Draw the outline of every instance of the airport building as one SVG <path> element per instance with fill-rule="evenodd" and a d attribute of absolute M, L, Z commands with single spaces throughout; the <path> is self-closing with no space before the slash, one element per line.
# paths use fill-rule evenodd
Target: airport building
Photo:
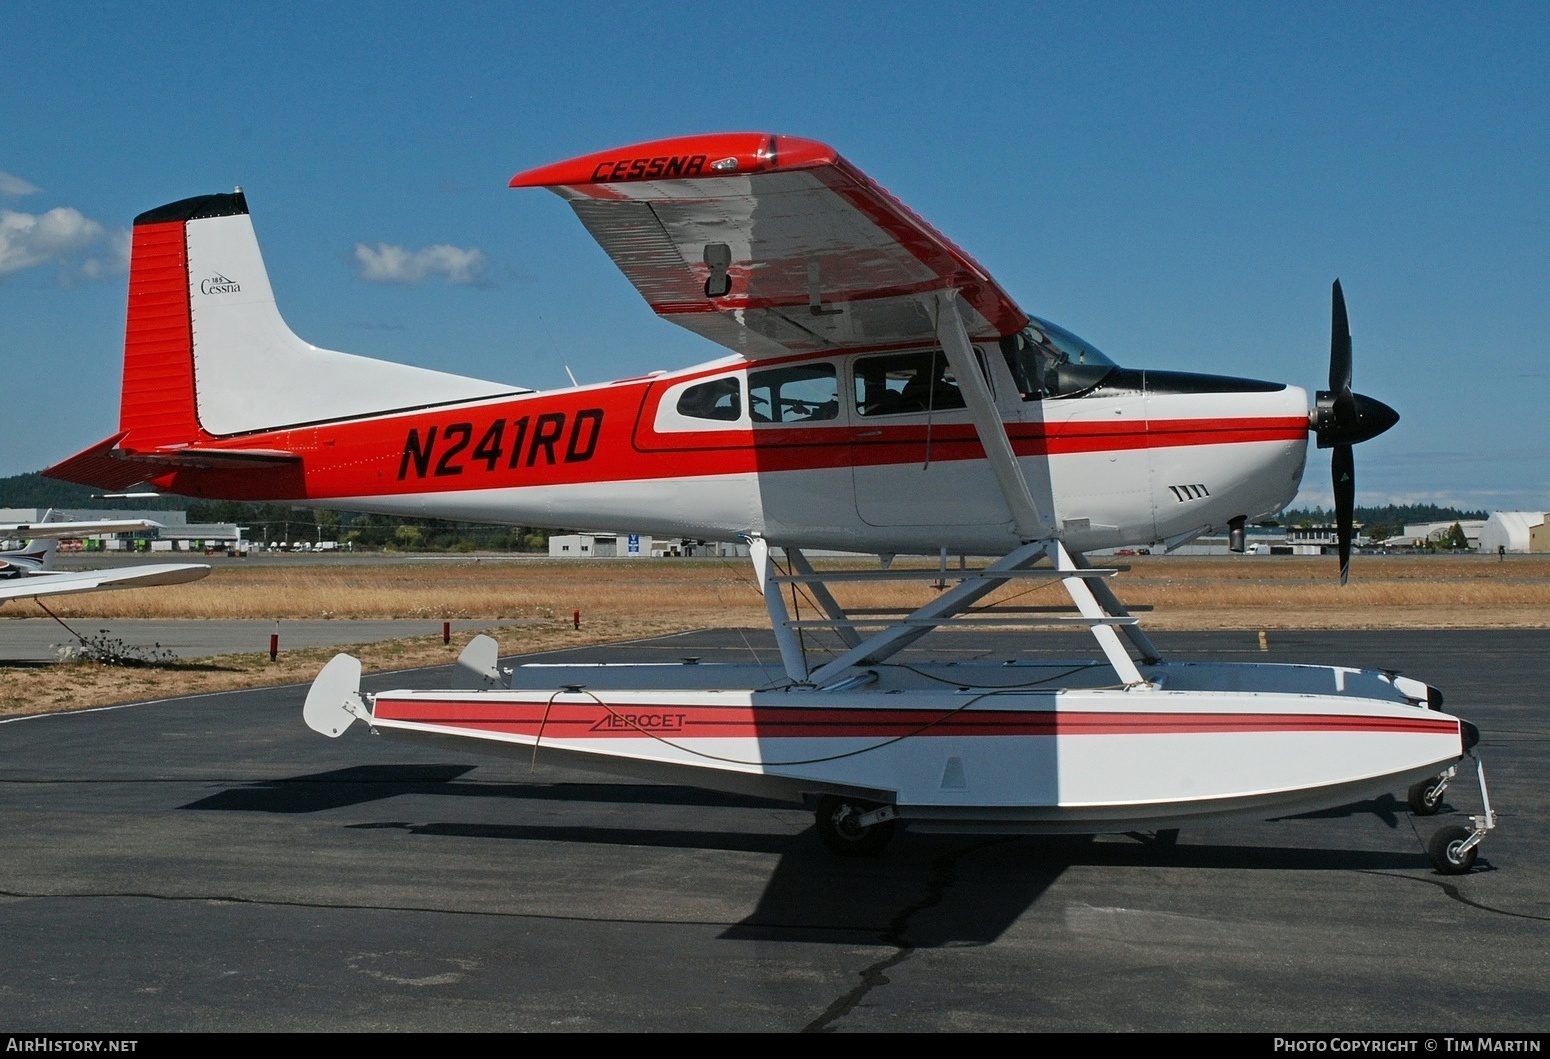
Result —
<path fill-rule="evenodd" d="M 1419 524 L 1408 524 L 1404 526 L 1402 534 L 1385 542 L 1386 546 L 1393 547 L 1397 546 L 1422 548 L 1442 541 L 1456 524 L 1460 527 L 1471 550 L 1482 550 L 1481 534 L 1488 520 L 1450 520 Z"/>
<path fill-rule="evenodd" d="M 1248 527 L 1245 537 L 1245 553 L 1251 555 L 1292 555 L 1315 556 L 1332 553 L 1338 545 L 1338 530 L 1333 524 L 1283 529 Z M 1230 555 L 1230 541 L 1227 533 L 1200 536 L 1176 548 L 1167 554 L 1188 556 L 1193 555 Z M 1120 549 L 1109 554 L 1130 554 L 1132 549 Z M 1134 549 L 1136 553 L 1146 554 L 1147 549 Z M 1356 530 L 1360 537 L 1360 526 Z"/>
<path fill-rule="evenodd" d="M 1550 553 L 1550 523 L 1546 523 L 1549 513 L 1537 511 L 1493 512 L 1483 525 L 1478 537 L 1480 550 L 1487 553 L 1525 554 L 1536 553 Z"/>
<path fill-rule="evenodd" d="M 557 558 L 615 558 L 746 557 L 748 553 L 747 544 L 690 540 L 679 538 L 657 538 L 643 534 L 615 533 L 580 533 L 549 536 L 549 556 Z"/>
<path fill-rule="evenodd" d="M 96 535 L 80 539 L 79 549 L 86 551 L 107 551 L 190 552 L 246 550 L 248 543 L 243 536 L 245 528 L 234 524 L 208 523 L 188 523 L 186 512 L 173 510 L 127 510 L 65 509 L 54 509 L 55 521 L 101 521 L 142 519 L 157 522 L 161 528 L 128 533 Z M 42 523 L 49 513 L 47 508 L 0 508 L 0 522 L 13 524 Z M 75 550 L 68 539 L 59 545 L 63 551 Z"/>

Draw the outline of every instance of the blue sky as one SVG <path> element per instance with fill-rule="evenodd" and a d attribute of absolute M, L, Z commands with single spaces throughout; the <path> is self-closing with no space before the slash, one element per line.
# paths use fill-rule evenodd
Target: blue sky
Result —
<path fill-rule="evenodd" d="M 1327 381 L 1329 281 L 1341 277 L 1351 310 L 1357 388 L 1398 408 L 1401 424 L 1358 450 L 1359 503 L 1429 500 L 1490 508 L 1550 508 L 1550 43 L 1550 5 L 1536 4 L 609 4 L 38 4 L 0 0 L 7 60 L 0 64 L 0 322 L 0 476 L 38 469 L 112 433 L 116 425 L 128 227 L 136 213 L 185 196 L 244 187 L 283 315 L 297 334 L 318 345 L 540 388 L 611 378 L 712 359 L 721 349 L 655 318 L 554 195 L 505 187 L 517 170 L 626 143 L 698 132 L 755 129 L 831 143 L 978 259 L 1027 310 L 1068 326 L 1126 365 L 1265 377 L 1319 389 Z M 1299 503 L 1328 503 L 1328 460 L 1313 453 Z"/>

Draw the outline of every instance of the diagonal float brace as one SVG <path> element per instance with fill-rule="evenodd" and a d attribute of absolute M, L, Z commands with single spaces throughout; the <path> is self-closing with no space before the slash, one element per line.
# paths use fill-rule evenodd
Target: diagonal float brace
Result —
<path fill-rule="evenodd" d="M 1084 583 L 1108 614 L 1117 617 L 1131 617 L 1130 613 L 1107 583 L 1097 579 L 1087 579 Z M 1141 654 L 1141 661 L 1148 664 L 1161 662 L 1161 653 L 1137 624 L 1120 625 L 1120 630 Z M 1094 569 L 1083 553 L 1077 552 L 1070 555 L 1073 564 L 1079 569 L 1088 570 Z"/>
<path fill-rule="evenodd" d="M 848 615 L 821 580 L 816 580 L 816 573 L 804 554 L 797 548 L 786 546 L 785 551 L 792 568 L 798 573 L 814 580 L 804 582 L 813 597 L 828 618 L 837 623 L 833 629 L 848 648 L 860 645 L 860 636 L 846 623 Z"/>
<path fill-rule="evenodd" d="M 988 576 L 962 582 L 906 617 L 911 624 L 896 624 L 868 638 L 841 656 L 812 671 L 809 679 L 816 684 L 823 684 L 855 666 L 879 662 L 900 651 L 999 587 L 1010 579 Z M 1045 553 L 1045 542 L 1035 541 L 1021 546 L 986 568 L 986 574 L 1019 569 L 1038 561 Z"/>

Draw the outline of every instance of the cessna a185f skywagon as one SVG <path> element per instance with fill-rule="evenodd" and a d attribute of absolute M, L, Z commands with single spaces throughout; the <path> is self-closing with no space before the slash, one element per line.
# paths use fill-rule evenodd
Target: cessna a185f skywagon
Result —
<path fill-rule="evenodd" d="M 1483 808 L 1470 827 L 1444 827 L 1430 845 L 1439 871 L 1467 871 L 1493 822 L 1472 725 L 1440 711 L 1441 694 L 1411 677 L 1336 667 L 1167 663 L 1084 554 L 1096 549 L 1177 544 L 1224 529 L 1241 551 L 1244 525 L 1276 513 L 1298 492 L 1309 439 L 1333 450 L 1343 580 L 1351 546 L 1352 447 L 1397 421 L 1386 405 L 1354 393 L 1343 295 L 1335 284 L 1329 390 L 1316 395 L 1279 383 L 1119 367 L 1086 341 L 1023 310 L 983 268 L 827 145 L 762 134 L 724 134 L 647 143 L 528 170 L 510 183 L 557 192 L 657 314 L 727 348 L 729 356 L 688 369 L 545 393 L 319 349 L 295 337 L 279 316 L 242 191 L 175 201 L 135 220 L 119 431 L 47 473 L 111 490 L 142 483 L 188 496 L 305 504 L 382 513 L 747 542 L 784 664 L 778 675 L 753 665 L 499 667 L 492 639 L 469 644 L 453 691 L 359 693 L 360 663 L 341 654 L 316 678 L 303 712 L 310 727 L 335 737 L 358 719 L 385 736 L 478 741 L 486 748 L 707 788 L 807 800 L 826 844 L 840 853 L 874 853 L 897 827 L 1032 833 L 1161 830 L 1224 814 L 1278 815 L 1325 808 L 1407 786 L 1416 812 L 1432 813 L 1465 757 L 1474 762 Z M 1085 663 L 896 664 L 900 651 L 1011 583 L 1044 583 L 1070 596 L 1073 622 L 1090 627 L 1101 656 Z M 829 582 L 924 577 L 945 586 L 928 604 L 887 623 L 841 606 Z M 816 571 L 804 548 L 880 554 L 883 569 Z M 896 554 L 939 557 L 933 569 L 901 569 Z M 810 618 L 788 610 L 785 592 L 811 601 Z M 836 645 L 820 658 L 812 648 L 820 626 Z M 946 556 L 994 556 L 980 566 Z"/>

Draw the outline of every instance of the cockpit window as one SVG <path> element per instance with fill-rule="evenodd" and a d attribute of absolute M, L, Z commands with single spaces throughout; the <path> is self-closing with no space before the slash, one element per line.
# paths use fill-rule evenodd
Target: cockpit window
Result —
<path fill-rule="evenodd" d="M 679 414 L 691 418 L 724 421 L 738 421 L 741 417 L 742 409 L 739 379 L 735 375 L 716 379 L 687 388 L 681 394 L 676 406 Z"/>
<path fill-rule="evenodd" d="M 884 355 L 857 359 L 855 367 L 855 403 L 860 416 L 870 416 L 965 408 L 965 402 L 943 352 L 936 350 Z"/>
<path fill-rule="evenodd" d="M 750 372 L 749 381 L 751 419 L 756 423 L 798 423 L 834 419 L 839 415 L 839 399 L 836 369 L 832 363 L 794 365 Z"/>
<path fill-rule="evenodd" d="M 1089 343 L 1058 326 L 1031 317 L 1029 326 L 1019 333 L 1001 338 L 1000 347 L 1024 400 L 1055 399 L 1078 396 L 1095 388 L 1115 367 L 1114 363 Z"/>

